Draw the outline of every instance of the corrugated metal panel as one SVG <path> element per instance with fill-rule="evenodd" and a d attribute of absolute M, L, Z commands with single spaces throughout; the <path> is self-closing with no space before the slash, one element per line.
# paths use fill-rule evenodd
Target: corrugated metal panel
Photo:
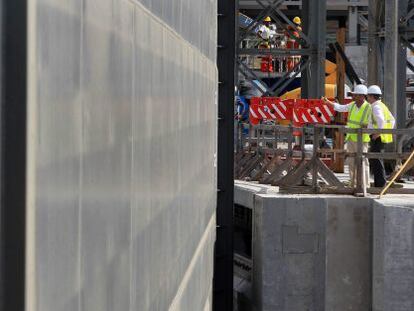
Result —
<path fill-rule="evenodd" d="M 30 8 L 31 63 L 29 111 L 30 125 L 28 190 L 32 198 L 28 206 L 29 245 L 28 270 L 34 272 L 28 286 L 29 310 L 45 311 L 108 310 L 201 310 L 210 303 L 213 269 L 213 245 L 215 237 L 216 173 L 215 167 L 217 106 L 216 33 L 216 0 L 141 1 L 111 0 L 34 0 Z"/>

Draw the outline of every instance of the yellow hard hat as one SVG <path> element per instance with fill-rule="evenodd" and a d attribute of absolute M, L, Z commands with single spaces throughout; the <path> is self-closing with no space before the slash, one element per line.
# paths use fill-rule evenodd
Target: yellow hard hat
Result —
<path fill-rule="evenodd" d="M 297 16 L 295 18 L 294 16 L 293 22 L 298 25 L 301 25 L 301 18 Z"/>
<path fill-rule="evenodd" d="M 271 18 L 268 16 L 263 20 L 266 22 L 271 22 Z"/>

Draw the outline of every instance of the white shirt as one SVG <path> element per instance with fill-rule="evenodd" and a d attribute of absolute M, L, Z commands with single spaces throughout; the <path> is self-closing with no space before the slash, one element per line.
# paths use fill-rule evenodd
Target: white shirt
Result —
<path fill-rule="evenodd" d="M 258 33 L 261 38 L 265 40 L 268 40 L 270 38 L 271 34 L 271 32 L 269 28 L 264 25 L 260 25 L 258 29 Z"/>
<path fill-rule="evenodd" d="M 371 105 L 372 109 L 372 117 L 369 122 L 368 128 L 372 129 L 373 128 L 374 128 L 373 124 L 373 120 L 374 118 L 379 129 L 383 129 L 385 126 L 385 117 L 384 112 L 380 104 L 380 100 L 378 100 Z M 394 128 L 395 124 L 395 119 L 391 114 L 391 120 L 392 128 Z"/>
<path fill-rule="evenodd" d="M 272 25 L 268 27 L 264 25 L 260 25 L 257 30 L 257 31 L 259 35 L 262 39 L 267 40 L 272 39 L 277 34 L 276 31 L 276 27 L 271 27 Z"/>

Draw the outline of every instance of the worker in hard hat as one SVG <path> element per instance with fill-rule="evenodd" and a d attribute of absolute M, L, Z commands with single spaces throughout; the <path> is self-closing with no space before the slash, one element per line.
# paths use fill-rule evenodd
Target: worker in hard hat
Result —
<path fill-rule="evenodd" d="M 301 18 L 297 16 L 295 18 L 294 16 L 293 22 L 297 27 L 301 27 Z"/>
<path fill-rule="evenodd" d="M 263 40 L 258 46 L 259 49 L 270 49 L 271 47 L 270 41 L 272 40 L 275 34 L 270 27 L 271 19 L 268 15 L 263 21 L 263 23 L 259 28 L 257 33 Z M 266 55 L 264 56 L 260 56 L 261 60 L 261 69 L 259 69 L 263 72 L 272 72 L 274 71 L 273 64 L 273 57 L 270 55 Z"/>
<path fill-rule="evenodd" d="M 365 100 L 368 93 L 368 88 L 364 85 L 357 85 L 351 93 L 353 100 L 351 103 L 344 105 L 332 102 L 324 97 L 322 98 L 324 102 L 333 106 L 336 111 L 341 112 L 348 112 L 347 128 L 355 129 L 362 128 L 367 128 L 372 114 L 372 109 L 370 104 Z M 357 133 L 348 133 L 346 136 L 346 150 L 351 153 L 357 153 L 358 137 Z M 355 164 L 355 158 L 351 158 L 348 162 L 349 168 L 350 180 L 351 188 L 356 185 L 357 172 Z M 369 163 L 367 158 L 364 158 L 363 163 L 364 168 L 363 172 L 365 185 L 369 187 Z M 369 134 L 362 134 L 363 148 L 362 152 L 368 152 L 368 150 L 370 139 Z"/>
<path fill-rule="evenodd" d="M 302 31 L 301 25 L 301 21 L 300 17 L 296 16 L 293 20 L 295 27 L 288 25 L 286 33 L 287 45 L 285 46 L 289 49 L 299 49 L 300 47 L 298 40 L 300 36 L 299 32 Z M 290 56 L 287 60 L 287 68 L 288 70 L 292 70 L 296 64 L 300 63 L 300 56 Z"/>
<path fill-rule="evenodd" d="M 368 89 L 367 101 L 371 104 L 372 110 L 372 117 L 368 128 L 379 129 L 393 129 L 395 125 L 395 119 L 389 109 L 381 100 L 382 95 L 382 91 L 380 87 L 376 85 L 371 85 Z M 383 188 L 386 184 L 386 180 L 384 164 L 382 159 L 371 159 L 370 162 L 374 177 L 374 187 L 378 187 Z M 383 152 L 385 145 L 393 142 L 393 134 L 371 134 L 371 143 L 370 152 Z"/>
<path fill-rule="evenodd" d="M 257 33 L 262 39 L 267 41 L 272 39 L 276 33 L 272 28 L 272 21 L 270 17 L 268 15 L 263 21 L 263 22 L 258 28 Z"/>

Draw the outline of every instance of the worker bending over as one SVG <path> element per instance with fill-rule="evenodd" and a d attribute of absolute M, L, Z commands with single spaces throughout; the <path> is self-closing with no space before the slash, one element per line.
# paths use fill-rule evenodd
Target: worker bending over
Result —
<path fill-rule="evenodd" d="M 369 124 L 369 128 L 380 129 L 393 129 L 395 125 L 395 119 L 385 104 L 381 100 L 382 92 L 379 86 L 373 85 L 368 88 L 368 94 L 367 99 L 372 108 L 372 117 Z M 371 159 L 370 162 L 374 177 L 374 187 L 384 187 L 386 184 L 385 168 L 382 159 Z M 386 144 L 393 142 L 393 134 L 371 134 L 371 145 L 370 152 L 382 152 Z"/>
<path fill-rule="evenodd" d="M 367 128 L 371 118 L 372 110 L 370 104 L 366 101 L 367 91 L 367 87 L 364 85 L 356 85 L 352 93 L 353 102 L 343 105 L 329 101 L 326 97 L 322 98 L 324 102 L 333 106 L 336 111 L 341 112 L 348 112 L 347 128 L 354 129 L 363 128 Z M 348 133 L 346 136 L 346 150 L 351 153 L 356 153 L 357 149 L 358 135 L 355 133 Z M 350 186 L 353 187 L 356 185 L 357 172 L 357 168 L 355 165 L 355 158 L 352 158 L 348 161 L 350 178 Z M 365 185 L 369 187 L 369 163 L 367 158 L 363 158 L 364 177 Z M 369 134 L 362 134 L 363 146 L 363 152 L 368 152 L 368 150 L 370 139 Z"/>

